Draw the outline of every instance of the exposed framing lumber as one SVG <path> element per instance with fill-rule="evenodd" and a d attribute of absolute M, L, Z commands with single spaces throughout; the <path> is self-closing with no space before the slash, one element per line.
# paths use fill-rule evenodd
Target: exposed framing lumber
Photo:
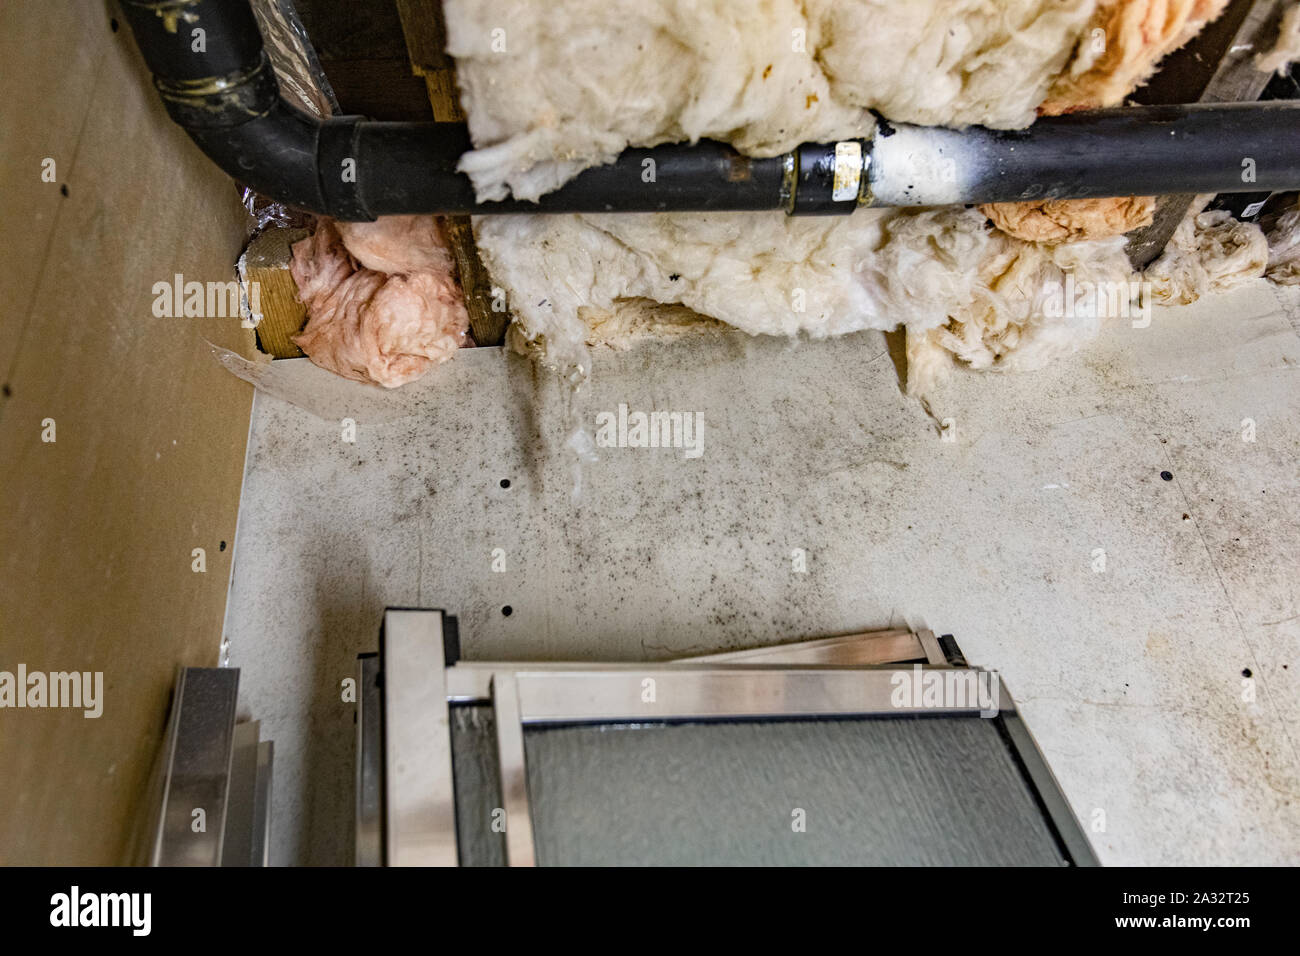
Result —
<path fill-rule="evenodd" d="M 435 120 L 443 122 L 463 122 L 465 118 L 459 103 L 453 62 L 445 53 L 446 35 L 441 0 L 396 0 L 413 72 L 424 78 Z M 468 216 L 452 216 L 445 219 L 447 236 L 457 263 L 474 341 L 481 346 L 496 346 L 502 344 L 510 318 L 508 312 L 493 310 L 492 281 L 479 256 Z"/>
<path fill-rule="evenodd" d="M 1199 90 L 1198 102 L 1219 103 L 1256 101 L 1272 77 L 1253 68 L 1256 53 L 1269 49 L 1276 38 L 1283 5 L 1281 0 L 1236 0 L 1223 15 L 1221 22 L 1230 29 L 1216 31 L 1213 24 L 1195 41 L 1174 54 L 1162 66 L 1160 75 L 1169 78 L 1164 84 L 1154 80 L 1149 88 L 1135 95 L 1133 99 L 1148 104 L 1187 100 Z M 1128 235 L 1127 254 L 1134 267 L 1141 269 L 1158 258 L 1195 201 L 1195 194 L 1172 194 L 1158 197 L 1152 224 Z M 1231 31 L 1233 21 L 1240 25 Z"/>
<path fill-rule="evenodd" d="M 256 282 L 261 317 L 257 324 L 258 343 L 262 351 L 276 358 L 300 357 L 304 354 L 291 338 L 303 328 L 307 318 L 306 307 L 299 298 L 296 285 L 289 271 L 293 243 L 307 236 L 307 230 L 273 226 L 266 229 L 251 242 L 242 259 L 243 279 L 251 289 Z"/>

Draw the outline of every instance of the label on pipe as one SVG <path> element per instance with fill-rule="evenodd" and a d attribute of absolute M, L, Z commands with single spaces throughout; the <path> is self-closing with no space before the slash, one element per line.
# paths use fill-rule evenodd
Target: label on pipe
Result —
<path fill-rule="evenodd" d="M 856 201 L 859 191 L 862 166 L 862 157 L 861 144 L 856 141 L 843 141 L 837 143 L 835 149 L 835 163 L 832 194 L 833 202 Z"/>

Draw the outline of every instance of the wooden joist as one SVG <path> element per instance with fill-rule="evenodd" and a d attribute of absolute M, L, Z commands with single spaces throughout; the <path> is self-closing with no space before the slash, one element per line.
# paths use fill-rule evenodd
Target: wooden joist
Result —
<path fill-rule="evenodd" d="M 262 351 L 276 358 L 300 357 L 304 354 L 291 339 L 306 323 L 306 307 L 298 298 L 296 285 L 289 271 L 292 244 L 308 235 L 307 230 L 275 227 L 269 227 L 253 240 L 243 256 L 243 277 L 250 291 L 256 283 L 257 297 L 256 307 L 262 318 L 257 323 L 258 344 Z"/>
<path fill-rule="evenodd" d="M 1276 36 L 1283 5 L 1280 0 L 1235 0 L 1219 20 L 1209 26 L 1196 39 L 1167 58 L 1150 84 L 1136 92 L 1131 100 L 1144 105 L 1196 102 L 1210 103 L 1251 102 L 1258 100 L 1272 76 L 1254 69 L 1255 54 L 1270 48 Z M 1128 235 L 1127 253 L 1134 266 L 1141 269 L 1158 258 L 1197 198 L 1194 194 L 1159 195 L 1152 224 Z"/>
<path fill-rule="evenodd" d="M 413 72 L 424 78 L 435 120 L 441 122 L 464 122 L 465 117 L 460 107 L 453 60 L 445 54 L 446 32 L 440 0 L 396 0 Z M 494 346 L 502 344 L 510 318 L 508 312 L 494 311 L 491 279 L 479 256 L 468 216 L 446 216 L 446 232 L 458 265 L 473 337 L 479 346 Z"/>

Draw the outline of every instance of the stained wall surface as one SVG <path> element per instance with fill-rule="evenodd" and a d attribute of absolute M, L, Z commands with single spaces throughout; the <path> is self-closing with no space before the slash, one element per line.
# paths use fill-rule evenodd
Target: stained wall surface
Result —
<path fill-rule="evenodd" d="M 0 863 L 110 864 L 121 861 L 163 726 L 176 666 L 216 664 L 229 578 L 252 391 L 213 362 L 208 341 L 247 352 L 252 338 L 236 317 L 157 318 L 153 285 L 161 281 L 226 282 L 244 237 L 245 217 L 234 187 L 165 116 L 124 21 L 113 5 L 75 0 L 21 1 L 0 7 L 0 96 L 4 117 L 0 145 L 0 222 L 7 259 L 0 279 L 0 670 L 103 672 L 103 716 L 89 719 L 78 709 L 0 709 Z M 204 549 L 204 571 L 193 570 L 197 548 Z M 41 177 L 52 161 L 53 181 Z"/>

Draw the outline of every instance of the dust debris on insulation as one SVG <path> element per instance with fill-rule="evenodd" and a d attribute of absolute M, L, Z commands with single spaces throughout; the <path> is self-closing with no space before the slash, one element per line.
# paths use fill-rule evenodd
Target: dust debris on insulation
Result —
<path fill-rule="evenodd" d="M 1267 234 L 1268 258 L 1266 273 L 1268 279 L 1281 285 L 1300 285 L 1300 204 L 1280 216 L 1272 230 Z"/>
<path fill-rule="evenodd" d="M 1255 66 L 1259 71 L 1285 74 L 1290 66 L 1300 59 L 1300 3 L 1292 3 L 1284 12 L 1277 42 L 1272 49 L 1257 56 Z"/>
<path fill-rule="evenodd" d="M 1224 12 L 1229 0 L 658 0 L 561 0 L 444 0 L 445 36 L 474 148 L 460 162 L 481 200 L 536 199 L 628 148 L 717 138 L 756 158 L 777 155 L 801 144 L 869 135 L 880 119 L 924 125 L 1019 129 L 1042 116 L 1120 105 L 1174 52 Z M 474 218 L 474 237 L 494 288 L 514 317 L 507 341 L 578 383 L 592 370 L 591 347 L 616 347 L 733 327 L 755 335 L 829 337 L 867 329 L 906 330 L 907 392 L 923 396 L 955 365 L 978 370 L 1032 370 L 1074 352 L 1111 320 L 1146 317 L 1153 305 L 1181 304 L 1255 278 L 1296 281 L 1296 216 L 1279 223 L 1271 239 L 1257 226 L 1195 205 L 1158 261 L 1136 273 L 1125 253 L 1126 234 L 1153 222 L 1155 196 L 904 209 L 863 209 L 844 217 L 790 217 L 781 212 L 519 215 Z M 392 386 L 416 377 L 466 343 L 464 309 L 445 241 L 433 217 L 394 217 L 361 227 L 322 222 L 314 239 L 295 248 L 293 273 L 312 319 L 296 341 L 314 361 L 351 378 Z M 1254 60 L 1258 70 L 1283 70 L 1293 57 L 1300 3 L 1285 8 L 1277 45 Z"/>
<path fill-rule="evenodd" d="M 1269 258 L 1269 245 L 1259 225 L 1238 221 L 1225 211 L 1193 211 L 1179 225 L 1161 257 L 1148 268 L 1146 274 L 1157 302 L 1172 304 L 1189 304 L 1208 294 L 1225 292 L 1246 281 L 1264 277 Z"/>

